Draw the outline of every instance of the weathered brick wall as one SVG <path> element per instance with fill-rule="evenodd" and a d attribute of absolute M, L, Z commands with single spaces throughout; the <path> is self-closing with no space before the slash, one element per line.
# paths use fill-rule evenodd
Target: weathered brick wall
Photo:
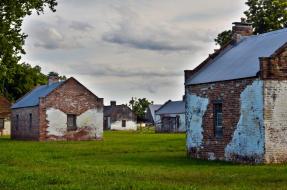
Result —
<path fill-rule="evenodd" d="M 39 138 L 39 111 L 38 107 L 30 107 L 28 108 L 13 109 L 12 111 L 11 118 L 11 137 L 12 139 L 25 140 L 38 140 Z M 32 125 L 30 128 L 30 114 L 32 114 Z M 17 120 L 16 118 L 18 114 L 18 128 L 16 127 L 17 123 L 16 124 Z"/>
<path fill-rule="evenodd" d="M 262 58 L 260 60 L 261 72 L 261 76 L 263 80 L 273 79 L 276 80 L 286 80 L 287 78 L 287 56 L 283 57 L 279 56 L 281 57 Z"/>
<path fill-rule="evenodd" d="M 95 97 L 92 93 L 73 79 L 70 79 L 64 83 L 61 87 L 55 90 L 45 98 L 40 98 L 40 140 L 60 140 L 64 139 L 73 140 L 88 140 L 91 138 L 87 133 L 87 131 L 75 131 L 77 132 L 67 134 L 63 136 L 48 136 L 47 129 L 49 125 L 49 121 L 47 119 L 47 110 L 51 109 L 56 110 L 64 114 L 74 114 L 78 116 L 90 110 L 96 110 L 100 115 L 93 118 L 87 118 L 93 120 L 98 119 L 94 123 L 96 122 L 98 126 L 96 127 L 100 130 L 99 133 L 102 133 L 103 123 L 103 99 Z M 98 138 L 102 138 L 102 134 L 99 134 Z M 85 126 L 89 129 L 90 126 Z"/>
<path fill-rule="evenodd" d="M 267 163 L 279 163 L 287 161 L 287 95 L 287 81 L 267 80 L 263 82 L 265 83 L 264 93 L 264 102 L 265 108 L 264 112 L 265 126 L 265 151 L 266 149 L 265 158 Z"/>
<path fill-rule="evenodd" d="M 287 161 L 287 100 L 287 45 L 285 45 L 276 52 L 272 57 L 268 58 L 261 58 L 261 69 L 262 77 L 264 80 L 264 103 L 265 111 L 264 109 L 265 137 L 265 151 L 266 149 L 265 158 L 267 163 L 281 163 Z"/>
<path fill-rule="evenodd" d="M 192 85 L 186 87 L 186 95 L 191 94 L 204 98 L 208 99 L 208 104 L 207 109 L 204 114 L 202 121 L 203 135 L 203 139 L 200 148 L 191 148 L 188 152 L 190 156 L 195 158 L 212 159 L 225 159 L 225 148 L 231 141 L 236 128 L 240 118 L 240 96 L 247 86 L 252 84 L 257 78 L 251 78 L 247 79 L 228 81 L 218 82 L 206 84 Z M 222 100 L 223 118 L 223 138 L 219 139 L 215 137 L 214 122 L 214 116 L 213 103 L 218 100 Z M 185 117 L 189 117 L 188 115 Z"/>

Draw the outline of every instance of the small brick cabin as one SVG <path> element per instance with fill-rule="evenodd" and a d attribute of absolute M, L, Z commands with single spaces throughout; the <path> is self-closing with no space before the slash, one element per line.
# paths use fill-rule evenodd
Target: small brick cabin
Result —
<path fill-rule="evenodd" d="M 64 81 L 58 81 L 57 77 L 50 77 L 47 85 L 37 87 L 19 100 L 12 106 L 12 124 L 11 137 L 12 139 L 45 141 L 54 140 L 86 140 L 101 139 L 103 132 L 103 99 L 99 98 L 74 78 L 70 78 Z"/>
<path fill-rule="evenodd" d="M 199 66 L 193 70 L 189 71 L 185 71 L 186 116 L 187 136 L 187 148 L 189 157 L 213 160 L 222 160 L 246 163 L 278 163 L 287 162 L 287 45 L 287 29 L 284 29 L 259 35 L 252 35 L 252 28 L 248 23 L 234 23 L 233 32 L 233 40 L 222 48 L 213 54 Z"/>
<path fill-rule="evenodd" d="M 11 127 L 10 119 L 11 111 L 11 104 L 5 97 L 1 96 L 0 97 L 0 135 L 10 135 Z"/>
<path fill-rule="evenodd" d="M 116 101 L 111 101 L 110 106 L 104 106 L 104 129 L 107 130 L 118 130 L 122 131 L 129 130 L 137 130 L 137 118 L 133 111 L 126 105 L 118 105 L 117 106 Z"/>

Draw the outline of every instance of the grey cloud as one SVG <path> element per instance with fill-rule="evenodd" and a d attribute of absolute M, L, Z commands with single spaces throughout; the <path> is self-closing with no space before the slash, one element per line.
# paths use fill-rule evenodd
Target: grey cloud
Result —
<path fill-rule="evenodd" d="M 174 27 L 174 24 L 163 21 L 159 23 L 154 22 L 140 15 L 136 12 L 127 7 L 122 8 L 118 7 L 114 9 L 120 14 L 121 21 L 102 36 L 102 40 L 106 42 L 120 45 L 137 49 L 141 49 L 155 51 L 164 51 L 171 52 L 186 51 L 190 51 L 194 52 L 202 49 L 201 44 L 206 41 L 206 37 L 202 37 L 198 40 L 196 37 L 200 36 L 199 32 L 196 29 L 192 30 L 185 30 L 178 28 Z"/>
<path fill-rule="evenodd" d="M 110 77 L 108 76 L 117 77 L 127 77 L 125 78 L 134 77 L 177 77 L 183 75 L 183 71 L 179 70 L 161 69 L 152 69 L 144 68 L 140 69 L 138 68 L 134 68 L 134 69 L 129 66 L 125 67 L 115 65 L 101 64 L 93 64 L 86 62 L 84 63 L 78 64 L 74 64 L 69 67 L 70 69 L 70 73 L 72 74 L 76 73 L 77 74 L 88 75 L 102 77 Z M 85 65 L 84 67 L 82 66 Z"/>
<path fill-rule="evenodd" d="M 68 37 L 61 32 L 55 28 L 51 26 L 47 25 L 48 26 L 37 28 L 35 26 L 35 30 L 33 32 L 34 41 L 34 45 L 35 47 L 39 47 L 50 50 L 63 49 L 73 49 L 82 47 L 82 43 L 81 45 L 76 39 L 71 40 L 71 36 L 69 37 Z"/>
<path fill-rule="evenodd" d="M 103 40 L 107 42 L 118 44 L 135 48 L 140 49 L 150 50 L 159 51 L 178 51 L 189 50 L 199 48 L 199 47 L 195 45 L 191 46 L 185 45 L 177 45 L 166 41 L 162 41 L 154 39 L 137 39 L 132 36 L 125 35 L 124 36 L 122 32 L 116 32 L 108 34 L 107 34 L 103 36 Z"/>
<path fill-rule="evenodd" d="M 93 29 L 93 26 L 88 23 L 84 22 L 76 21 L 72 21 L 70 25 L 68 26 L 71 28 L 75 30 L 82 31 L 87 31 Z"/>
<path fill-rule="evenodd" d="M 140 83 L 132 83 L 130 90 L 132 91 L 140 89 L 143 91 L 146 91 L 150 93 L 151 94 L 156 94 L 164 88 L 162 87 L 166 87 L 171 88 L 173 85 L 174 87 L 174 81 L 170 80 L 169 80 L 165 78 L 154 80 L 154 78 L 150 78 L 150 79 L 143 81 Z M 174 79 L 173 77 L 172 79 Z"/>

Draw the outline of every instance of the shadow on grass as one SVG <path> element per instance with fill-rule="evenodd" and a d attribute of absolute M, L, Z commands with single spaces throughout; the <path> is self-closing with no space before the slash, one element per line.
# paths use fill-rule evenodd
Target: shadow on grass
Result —
<path fill-rule="evenodd" d="M 6 141 L 4 142 L 11 141 L 12 141 L 11 137 L 6 135 L 4 136 L 0 136 L 0 141 Z"/>

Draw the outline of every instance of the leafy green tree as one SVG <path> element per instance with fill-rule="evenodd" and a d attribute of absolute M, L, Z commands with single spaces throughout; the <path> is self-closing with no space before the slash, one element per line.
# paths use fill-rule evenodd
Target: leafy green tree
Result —
<path fill-rule="evenodd" d="M 280 29 L 287 27 L 287 1 L 285 0 L 249 0 L 245 3 L 249 6 L 249 9 L 243 13 L 246 15 L 247 21 L 249 23 L 251 23 L 254 29 L 254 34 L 260 34 Z M 228 31 L 224 31 L 218 35 L 216 39 L 215 38 L 215 42 L 221 46 L 224 46 L 232 37 L 232 31 L 231 33 L 229 29 Z"/>
<path fill-rule="evenodd" d="M 149 105 L 153 104 L 153 101 L 150 101 L 145 98 L 138 98 L 132 97 L 132 98 L 129 102 L 129 106 L 137 116 L 138 118 L 138 120 L 142 121 L 144 120 L 146 111 Z"/>
<path fill-rule="evenodd" d="M 226 30 L 228 31 L 225 31 L 219 34 L 215 40 L 216 44 L 222 46 L 223 46 L 232 40 L 232 31 L 230 30 Z"/>
<path fill-rule="evenodd" d="M 20 54 L 24 54 L 25 52 L 23 48 L 24 42 L 27 35 L 22 32 L 21 27 L 23 22 L 24 16 L 31 15 L 34 10 L 38 14 L 44 13 L 44 9 L 47 5 L 52 11 L 55 11 L 55 7 L 57 4 L 56 0 L 1 0 L 0 3 L 0 65 L 3 61 L 7 64 L 13 62 L 17 62 L 21 59 Z"/>
<path fill-rule="evenodd" d="M 246 4 L 250 7 L 249 8 L 248 10 L 244 12 L 247 18 L 247 22 L 250 22 L 254 28 L 254 33 L 256 34 L 260 34 L 280 29 L 287 27 L 287 1 L 285 0 L 248 0 Z"/>
<path fill-rule="evenodd" d="M 56 72 L 52 71 L 50 73 L 49 71 L 48 77 L 51 76 L 56 76 L 61 80 L 66 80 L 67 78 L 65 75 L 61 76 Z"/>
<path fill-rule="evenodd" d="M 0 75 L 4 77 L 0 80 L 1 82 L 1 89 L 0 93 L 12 101 L 16 100 L 21 97 L 35 87 L 35 86 L 40 85 L 47 83 L 47 76 L 41 73 L 41 67 L 37 66 L 33 67 L 31 65 L 24 63 L 20 64 L 15 63 L 11 64 L 5 65 L 5 72 Z M 3 64 L 0 65 L 1 66 L 3 66 Z"/>
<path fill-rule="evenodd" d="M 56 0 L 1 0 L 0 3 L 0 94 L 5 96 L 11 100 L 15 100 L 37 85 L 46 82 L 47 78 L 44 74 L 41 73 L 41 69 L 39 66 L 33 67 L 27 63 L 18 64 L 21 58 L 21 54 L 25 54 L 23 47 L 27 35 L 23 33 L 21 27 L 24 19 L 27 15 L 31 15 L 34 10 L 38 15 L 44 12 L 45 7 L 49 7 L 51 11 L 55 11 L 55 7 L 57 4 Z"/>

